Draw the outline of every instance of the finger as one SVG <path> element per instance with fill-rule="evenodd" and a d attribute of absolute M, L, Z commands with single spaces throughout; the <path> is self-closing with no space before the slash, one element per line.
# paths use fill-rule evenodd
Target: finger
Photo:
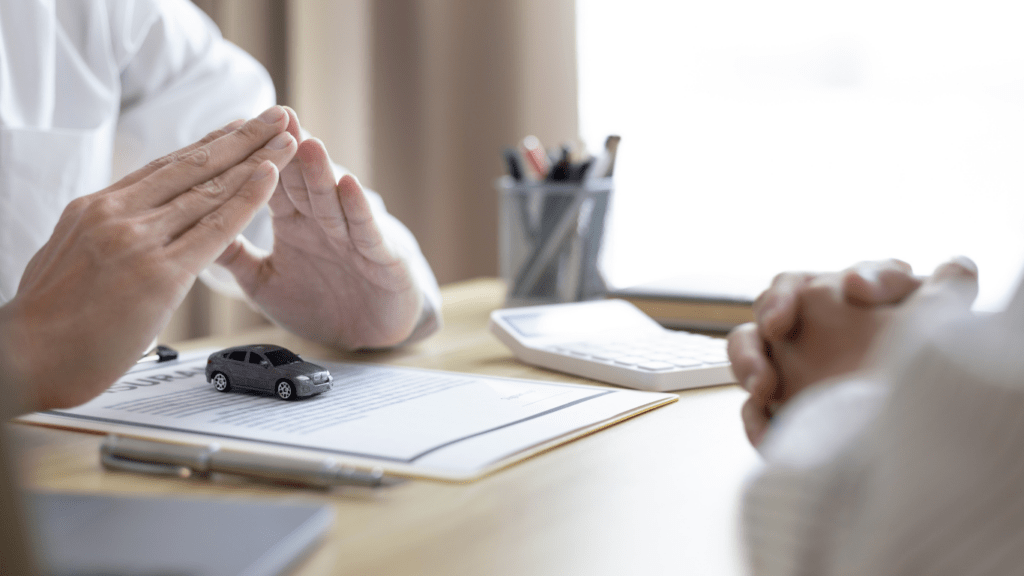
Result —
<path fill-rule="evenodd" d="M 761 443 L 771 420 L 771 406 L 774 390 L 766 383 L 758 385 L 749 384 L 750 396 L 741 408 L 741 416 L 747 436 L 753 446 L 757 446 Z"/>
<path fill-rule="evenodd" d="M 290 106 L 283 106 L 289 120 L 286 130 L 296 139 L 296 141 L 301 143 L 303 139 L 301 133 L 301 128 L 297 114 Z"/>
<path fill-rule="evenodd" d="M 278 184 L 268 204 L 272 215 L 276 217 L 285 217 L 304 212 L 292 199 L 289 190 L 294 190 L 297 196 L 304 196 L 303 192 L 305 185 L 302 178 L 300 160 L 296 157 L 286 166 L 281 169 Z M 290 107 L 284 106 L 285 111 L 288 115 L 289 120 L 286 130 L 300 145 L 302 141 L 301 129 L 297 115 Z M 305 209 L 304 215 L 312 217 L 308 204 L 308 195 L 303 209 Z"/>
<path fill-rule="evenodd" d="M 108 191 L 117 190 L 131 185 L 143 179 L 162 167 L 179 160 L 193 151 L 214 141 L 236 130 L 246 122 L 242 118 L 229 123 L 222 127 L 209 133 L 200 140 L 188 146 L 150 162 L 145 166 L 129 174 L 107 189 Z"/>
<path fill-rule="evenodd" d="M 339 194 L 339 188 L 335 181 L 326 149 L 319 140 L 312 138 L 304 142 L 298 153 L 312 214 L 319 226 L 332 237 L 344 241 L 349 237 L 346 223 L 346 214 L 343 210 Z"/>
<path fill-rule="evenodd" d="M 162 234 L 170 241 L 191 227 L 202 218 L 222 205 L 244 185 L 259 165 L 266 161 L 272 161 L 279 169 L 287 164 L 293 157 L 297 146 L 291 135 L 285 131 L 277 136 L 243 162 L 234 166 L 223 173 L 182 193 L 171 201 L 149 212 L 147 219 L 149 225 Z"/>
<path fill-rule="evenodd" d="M 181 192 L 211 179 L 243 161 L 283 132 L 287 123 L 287 113 L 278 105 L 267 110 L 257 118 L 246 122 L 237 129 L 174 160 L 150 174 L 131 188 L 131 197 L 125 201 L 130 206 L 150 208 L 162 205 L 177 197 Z"/>
<path fill-rule="evenodd" d="M 765 344 L 760 335 L 757 326 L 753 323 L 747 323 L 736 327 L 729 334 L 727 338 L 727 352 L 735 379 L 742 384 L 753 383 L 754 379 L 761 378 L 766 370 L 770 368 L 768 360 L 765 354 Z"/>
<path fill-rule="evenodd" d="M 920 287 L 922 281 L 915 277 L 909 264 L 894 258 L 885 261 L 867 262 L 860 263 L 843 272 L 843 293 L 846 301 L 852 304 L 863 306 L 888 305 L 898 304 Z"/>
<path fill-rule="evenodd" d="M 766 354 L 766 346 L 754 324 L 750 323 L 739 326 L 731 331 L 728 338 L 728 352 L 734 375 L 738 381 L 751 395 L 741 409 L 741 415 L 747 435 L 753 445 L 757 445 L 768 425 L 772 409 L 771 405 L 779 385 L 777 375 Z"/>
<path fill-rule="evenodd" d="M 257 168 L 246 183 L 218 209 L 209 213 L 167 247 L 166 254 L 172 261 L 179 262 L 183 269 L 197 276 L 204 269 L 227 248 L 241 231 L 252 219 L 260 208 L 267 202 L 275 187 L 278 172 L 276 167 L 271 161 L 264 161 Z"/>
<path fill-rule="evenodd" d="M 301 141 L 294 161 L 282 172 L 281 179 L 282 188 L 294 210 L 309 218 L 314 218 L 305 172 L 308 166 L 311 171 L 316 167 L 326 166 L 330 170 L 330 162 L 326 150 L 319 140 L 311 138 Z M 281 203 L 275 201 L 275 207 L 281 211 L 275 211 L 275 215 L 286 215 L 289 209 Z M 300 130 L 297 118 L 295 118 L 296 128 Z M 333 171 L 330 179 L 333 180 Z"/>
<path fill-rule="evenodd" d="M 755 320 L 764 339 L 770 341 L 782 340 L 797 325 L 799 309 L 799 291 L 815 277 L 809 273 L 783 273 L 775 277 L 771 287 L 760 296 L 754 305 Z"/>
<path fill-rule="evenodd" d="M 362 188 L 354 176 L 345 174 L 338 182 L 337 190 L 348 226 L 348 236 L 353 244 L 365 258 L 378 264 L 387 265 L 394 264 L 396 260 L 395 256 L 385 241 L 382 233 L 372 212 L 370 205 Z"/>

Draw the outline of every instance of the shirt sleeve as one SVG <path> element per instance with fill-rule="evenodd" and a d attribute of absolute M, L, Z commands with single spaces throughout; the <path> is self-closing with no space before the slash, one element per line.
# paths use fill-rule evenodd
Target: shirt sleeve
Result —
<path fill-rule="evenodd" d="M 118 9 L 110 8 L 114 55 L 121 72 L 121 108 L 115 144 L 113 173 L 116 180 L 150 161 L 196 141 L 212 130 L 238 118 L 251 118 L 275 103 L 275 92 L 269 76 L 263 67 L 248 54 L 223 38 L 215 24 L 198 8 L 186 0 L 137 0 L 118 3 Z M 411 232 L 387 211 L 378 193 L 368 191 L 369 201 L 386 240 L 408 262 L 415 281 L 423 296 L 423 313 L 409 341 L 421 339 L 440 328 L 440 292 L 434 275 Z M 272 250 L 273 240 L 270 213 L 264 208 L 242 233 L 255 245 L 265 250 Z M 218 291 L 245 298 L 230 273 L 214 264 L 199 277 Z M 348 172 L 340 166 L 334 165 L 336 177 Z"/>
<path fill-rule="evenodd" d="M 268 74 L 258 62 L 235 45 L 223 39 L 217 27 L 201 10 L 186 0 L 139 0 L 119 3 L 121 9 L 111 8 L 111 28 L 114 56 L 120 70 L 121 86 L 120 110 L 115 147 L 114 178 L 117 179 L 153 159 L 164 155 L 195 141 L 216 128 L 238 118 L 250 118 L 275 103 L 275 93 Z"/>
<path fill-rule="evenodd" d="M 743 503 L 744 532 L 752 573 L 777 575 L 930 574 L 1015 574 L 1024 563 L 1024 463 L 1024 380 L 1024 328 L 1007 314 L 990 317 L 966 317 L 909 334 L 900 349 L 888 351 L 889 360 L 879 372 L 825 386 L 798 398 L 780 414 L 763 445 L 764 465 L 749 485 Z"/>

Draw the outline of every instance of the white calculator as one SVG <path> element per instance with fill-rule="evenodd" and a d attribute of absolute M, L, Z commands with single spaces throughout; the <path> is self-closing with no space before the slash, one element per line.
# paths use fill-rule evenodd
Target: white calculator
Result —
<path fill-rule="evenodd" d="M 629 302 L 611 299 L 606 300 L 493 310 L 490 317 L 490 330 L 523 361 L 530 364 L 626 387 L 652 391 L 669 391 L 724 384 L 735 382 L 727 356 L 725 339 L 665 329 Z"/>

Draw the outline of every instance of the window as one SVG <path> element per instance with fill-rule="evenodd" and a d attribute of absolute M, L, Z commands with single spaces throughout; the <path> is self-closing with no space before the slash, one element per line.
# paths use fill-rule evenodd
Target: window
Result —
<path fill-rule="evenodd" d="M 229 354 L 229 359 L 241 362 L 245 362 L 247 352 L 243 351 L 234 351 Z"/>
<path fill-rule="evenodd" d="M 250 352 L 248 359 L 249 364 L 260 364 L 263 359 L 260 355 L 254 352 Z"/>
<path fill-rule="evenodd" d="M 965 254 L 977 260 L 981 270 L 980 308 L 996 308 L 1007 299 L 1024 264 L 1024 33 L 1024 5 L 1009 0 L 955 3 L 899 0 L 817 2 L 810 0 L 635 1 L 579 0 L 577 4 L 581 134 L 593 146 L 610 133 L 621 133 L 614 205 L 603 259 L 611 284 L 621 286 L 673 276 L 691 276 L 693 282 L 734 286 L 755 295 L 777 271 L 792 269 L 834 269 L 862 259 L 902 256 L 924 274 L 953 254 Z"/>
<path fill-rule="evenodd" d="M 267 356 L 272 364 L 276 367 L 292 363 L 301 362 L 301 358 L 286 349 L 279 349 L 268 352 Z"/>

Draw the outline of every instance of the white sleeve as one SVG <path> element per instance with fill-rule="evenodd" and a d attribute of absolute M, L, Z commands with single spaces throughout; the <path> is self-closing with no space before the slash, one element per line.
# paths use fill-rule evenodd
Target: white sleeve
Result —
<path fill-rule="evenodd" d="M 222 38 L 217 27 L 202 11 L 186 0 L 137 0 L 133 2 L 121 2 L 110 9 L 113 47 L 121 78 L 121 106 L 116 139 L 114 165 L 115 180 L 154 159 L 194 142 L 209 132 L 235 119 L 252 117 L 275 103 L 275 93 L 268 74 L 251 56 Z"/>
<path fill-rule="evenodd" d="M 1024 326 L 1003 315 L 989 318 L 966 317 L 926 334 L 920 333 L 902 350 L 889 352 L 898 358 L 876 377 L 848 380 L 801 396 L 778 417 L 764 444 L 765 465 L 748 487 L 743 504 L 744 531 L 753 574 L 791 575 L 918 574 L 1015 574 L 1024 564 L 1024 384 Z"/>
<path fill-rule="evenodd" d="M 214 129 L 238 118 L 251 118 L 276 102 L 273 86 L 264 68 L 248 54 L 223 38 L 215 24 L 198 8 L 186 0 L 135 0 L 110 6 L 112 38 L 115 58 L 121 71 L 121 109 L 116 139 L 113 172 L 115 180 L 150 161 L 195 141 Z M 387 212 L 379 195 L 369 191 L 368 196 L 385 238 L 409 262 L 415 281 L 423 293 L 424 311 L 409 341 L 417 340 L 435 332 L 440 325 L 440 294 L 436 280 L 415 239 L 406 227 Z M 274 243 L 269 210 L 261 210 L 243 233 L 256 246 L 269 251 Z M 231 275 L 214 265 L 200 276 L 203 281 L 220 291 L 241 297 L 242 293 Z M 337 177 L 347 171 L 335 164 Z"/>

